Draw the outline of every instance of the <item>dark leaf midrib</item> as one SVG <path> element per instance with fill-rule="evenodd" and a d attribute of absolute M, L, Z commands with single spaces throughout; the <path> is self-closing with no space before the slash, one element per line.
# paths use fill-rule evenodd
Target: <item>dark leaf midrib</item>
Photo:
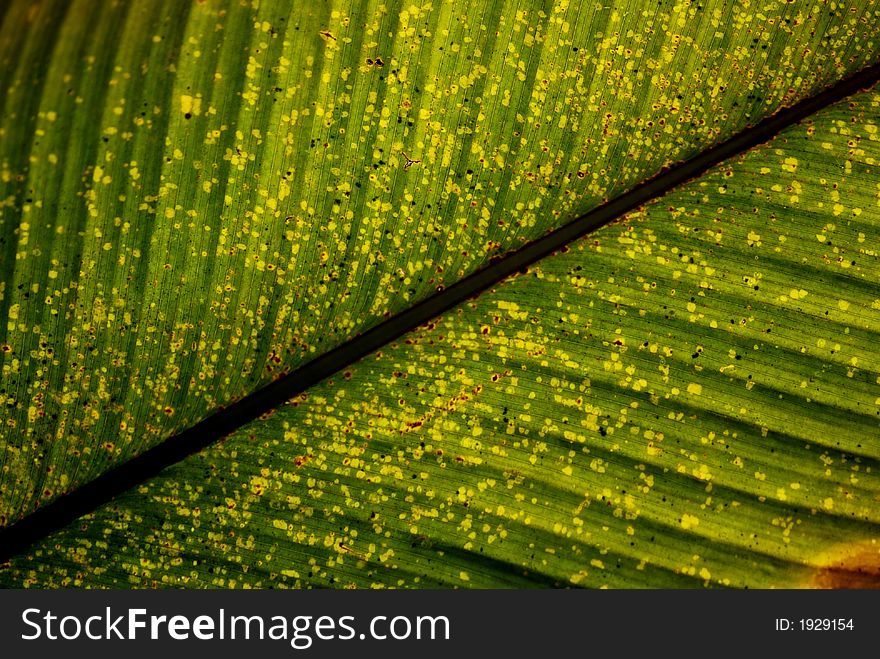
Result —
<path fill-rule="evenodd" d="M 483 268 L 243 398 L 217 411 L 195 425 L 36 511 L 0 532 L 0 563 L 5 562 L 80 517 L 93 511 L 180 461 L 216 443 L 236 430 L 412 330 L 578 239 L 698 176 L 722 162 L 768 141 L 784 129 L 847 97 L 880 81 L 879 63 L 863 69 L 817 94 L 775 114 L 689 159 L 666 169 L 627 192 L 493 262 Z"/>

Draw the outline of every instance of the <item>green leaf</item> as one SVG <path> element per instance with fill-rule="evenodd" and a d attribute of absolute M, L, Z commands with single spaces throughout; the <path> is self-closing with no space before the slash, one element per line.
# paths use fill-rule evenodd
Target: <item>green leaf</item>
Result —
<path fill-rule="evenodd" d="M 525 9 L 490 2 L 407 7 L 352 3 L 280 13 L 279 5 L 143 3 L 41 9 L 15 2 L 1 15 L 0 48 L 6 102 L 0 125 L 0 236 L 0 302 L 3 357 L 0 507 L 6 526 L 118 465 L 484 265 L 493 256 L 528 242 L 800 98 L 877 60 L 875 5 L 826 10 L 808 1 L 723 15 L 720 3 L 643 11 L 537 2 Z M 877 94 L 870 91 L 831 108 L 597 233 L 450 312 L 11 559 L 0 579 L 18 585 L 368 586 L 497 585 L 724 586 L 834 585 L 876 579 L 880 371 L 873 349 L 880 329 L 877 175 Z"/>

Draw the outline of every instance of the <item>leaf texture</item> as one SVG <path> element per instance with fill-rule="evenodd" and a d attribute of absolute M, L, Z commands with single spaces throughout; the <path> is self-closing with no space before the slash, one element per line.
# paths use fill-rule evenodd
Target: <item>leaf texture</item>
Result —
<path fill-rule="evenodd" d="M 540 235 L 784 106 L 877 60 L 878 9 L 876 2 L 732 4 L 718 1 L 646 7 L 640 3 L 497 2 L 416 4 L 360 1 L 317 3 L 17 1 L 0 9 L 0 88 L 4 91 L 0 131 L 0 407 L 0 526 L 7 526 L 278 377 L 480 267 L 488 260 Z"/>
<path fill-rule="evenodd" d="M 795 587 L 876 585 L 880 563 L 880 365 L 876 353 L 880 331 L 880 197 L 878 191 L 880 96 L 875 89 L 852 97 L 545 260 L 387 347 L 197 456 L 191 457 L 13 560 L 3 574 L 4 583 L 29 586 L 368 587 L 590 586 L 595 587 Z"/>

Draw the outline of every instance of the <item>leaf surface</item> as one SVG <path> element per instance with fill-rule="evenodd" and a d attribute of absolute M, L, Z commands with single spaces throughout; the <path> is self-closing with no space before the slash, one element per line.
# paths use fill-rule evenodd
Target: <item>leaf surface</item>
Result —
<path fill-rule="evenodd" d="M 657 172 L 878 59 L 877 3 L 776 3 L 763 8 L 714 2 L 650 7 L 630 3 L 498 2 L 415 4 L 366 2 L 305 3 L 137 2 L 17 2 L 4 3 L 0 28 L 0 87 L 4 92 L 0 134 L 0 352 L 2 367 L 0 443 L 0 527 L 9 525 L 266 384 L 522 244 L 619 194 Z"/>
<path fill-rule="evenodd" d="M 875 90 L 854 96 L 569 247 L 383 349 L 200 454 L 178 464 L 13 560 L 3 576 L 7 584 L 50 586 L 391 586 L 792 587 L 877 585 L 880 550 L 880 361 L 880 283 L 878 185 L 880 94 Z"/>
<path fill-rule="evenodd" d="M 880 59 L 877 3 L 679 4 L 524 2 L 375 3 L 91 2 L 13 1 L 0 7 L 0 410 L 0 529 L 133 458 L 500 257 L 747 127 Z M 821 566 L 832 537 L 861 557 L 876 537 L 877 327 L 875 96 L 866 95 L 713 173 L 449 314 L 205 452 L 16 558 L 3 575 L 12 583 L 76 584 L 108 548 L 127 548 L 95 573 L 95 584 L 459 585 L 520 584 L 792 584 L 794 566 Z M 704 563 L 684 564 L 694 542 Z"/>

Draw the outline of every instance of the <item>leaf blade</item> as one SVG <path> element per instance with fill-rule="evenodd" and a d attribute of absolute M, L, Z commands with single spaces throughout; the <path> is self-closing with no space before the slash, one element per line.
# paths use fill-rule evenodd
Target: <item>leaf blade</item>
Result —
<path fill-rule="evenodd" d="M 518 584 L 613 586 L 870 586 L 877 570 L 878 427 L 880 368 L 871 350 L 880 331 L 880 260 L 866 237 L 880 232 L 874 187 L 880 143 L 876 136 L 880 98 L 875 90 L 858 95 L 631 215 L 419 330 L 216 446 L 182 463 L 14 562 L 6 577 L 25 584 L 35 573 L 51 585 L 339 586 L 498 586 Z M 90 560 L 109 569 L 89 582 Z M 774 172 L 774 189 L 766 187 L 766 168 Z M 848 206 L 838 210 L 834 190 Z"/>
<path fill-rule="evenodd" d="M 286 15 L 270 2 L 253 11 L 234 4 L 140 3 L 135 8 L 101 4 L 94 22 L 90 2 L 36 10 L 20 1 L 3 16 L 1 47 L 10 66 L 3 136 L 3 232 L 17 237 L 3 246 L 1 312 L 12 321 L 1 329 L 6 389 L 5 471 L 1 485 L 4 525 L 132 457 L 329 347 L 339 343 L 486 262 L 490 256 L 531 238 L 719 137 L 876 58 L 871 34 L 875 5 L 859 6 L 854 16 L 783 8 L 765 15 L 739 14 L 730 29 L 720 24 L 716 6 L 698 16 L 681 7 L 651 15 L 537 2 L 516 12 L 510 3 L 487 2 L 466 16 L 459 6 L 381 11 L 375 3 L 340 3 L 322 10 L 300 7 Z M 353 221 L 370 241 L 332 250 L 315 217 L 334 217 L 344 184 L 351 186 Z M 323 151 L 338 127 L 355 134 L 362 116 L 371 135 L 354 154 L 331 162 Z M 693 118 L 689 139 L 646 136 L 637 155 L 629 141 L 668 116 Z M 503 228 L 486 221 L 496 211 L 464 182 L 496 194 L 514 215 Z M 31 139 L 41 129 L 48 135 L 30 168 L 18 138 Z M 412 215 L 405 199 L 411 191 L 423 213 L 443 205 L 443 224 Z M 633 94 L 640 79 L 635 61 L 655 71 L 647 94 Z M 731 80 L 758 80 L 748 108 Z M 415 125 L 386 130 L 382 122 L 405 109 Z M 791 57 L 793 45 L 809 35 L 817 38 L 806 58 Z M 52 310 L 22 288 L 35 284 L 52 293 Z M 423 231 L 428 258 L 407 240 L 413 226 Z M 300 198 L 282 197 L 288 170 L 298 183 Z M 618 40 L 629 34 L 644 47 L 629 53 Z M 543 119 L 565 108 L 566 128 Z M 348 104 L 329 128 L 317 120 Z M 714 79 L 707 95 L 686 81 Z M 834 68 L 815 67 L 809 58 L 825 57 Z M 486 108 L 470 111 L 479 89 Z M 216 366 L 227 346 L 233 351 L 223 368 Z M 675 99 L 667 92 L 669 80 L 680 81 Z M 561 192 L 560 180 L 576 191 L 575 199 Z M 745 41 L 746 28 L 759 35 L 757 44 Z M 350 263 L 366 245 L 371 256 Z M 96 40 L 83 38 L 93 21 Z M 393 58 L 376 65 L 386 47 Z"/>

